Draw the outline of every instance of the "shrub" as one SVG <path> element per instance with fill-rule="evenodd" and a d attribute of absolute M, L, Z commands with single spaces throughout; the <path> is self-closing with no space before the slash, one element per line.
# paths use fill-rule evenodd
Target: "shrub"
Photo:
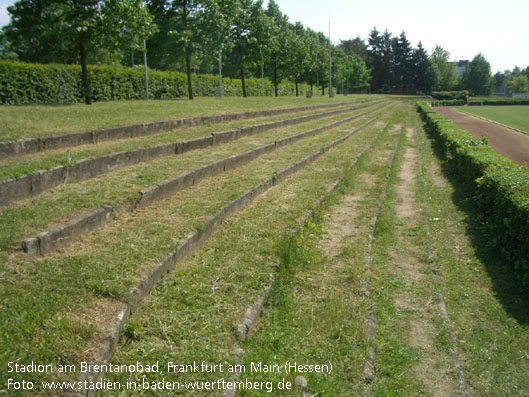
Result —
<path fill-rule="evenodd" d="M 469 97 L 469 91 L 463 90 L 461 91 L 440 91 L 432 92 L 432 97 L 439 100 L 462 100 L 466 102 L 468 97 Z"/>
<path fill-rule="evenodd" d="M 481 98 L 478 97 L 474 98 L 469 98 L 468 103 L 469 106 L 479 106 L 484 105 L 491 106 L 495 105 L 499 106 L 512 105 L 529 105 L 529 99 L 507 98 Z"/>
<path fill-rule="evenodd" d="M 470 187 L 479 212 L 483 215 L 488 233 L 491 237 L 491 242 L 508 264 L 512 266 L 519 275 L 527 289 L 529 289 L 529 173 L 520 166 L 496 152 L 488 145 L 485 139 L 477 139 L 443 116 L 436 113 L 427 103 L 422 101 L 417 103 L 417 108 L 423 119 L 427 128 L 435 138 L 445 157 L 451 171 Z"/>
<path fill-rule="evenodd" d="M 50 104 L 83 102 L 83 95 L 81 80 L 81 68 L 77 65 L 67 65 L 51 64 L 45 65 L 6 61 L 0 61 L 0 104 L 26 104 L 41 103 Z M 101 101 L 139 99 L 145 98 L 144 71 L 141 67 L 131 68 L 107 66 L 88 66 L 88 72 L 94 101 Z M 187 96 L 187 78 L 185 74 L 178 72 L 165 72 L 153 70 L 149 70 L 149 90 L 150 98 L 157 99 L 165 99 L 183 97 Z M 193 88 L 196 96 L 214 96 L 218 85 L 218 77 L 211 75 L 193 75 Z M 224 91 L 226 96 L 242 96 L 242 88 L 240 79 L 223 78 Z M 261 79 L 247 78 L 246 83 L 248 96 L 261 96 Z M 265 95 L 270 96 L 274 95 L 273 83 L 265 79 Z M 290 84 L 289 88 L 290 94 L 294 96 L 295 84 Z M 280 84 L 280 91 L 286 94 L 286 84 Z M 301 93 L 307 89 L 307 85 L 301 85 Z"/>
<path fill-rule="evenodd" d="M 462 100 L 439 100 L 438 101 L 434 101 L 428 102 L 432 105 L 430 106 L 461 106 L 466 104 L 466 101 Z"/>

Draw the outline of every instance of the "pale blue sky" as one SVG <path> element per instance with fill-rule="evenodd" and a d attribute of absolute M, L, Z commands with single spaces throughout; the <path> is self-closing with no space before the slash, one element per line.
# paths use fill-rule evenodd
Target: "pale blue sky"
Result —
<path fill-rule="evenodd" d="M 305 26 L 328 34 L 328 23 L 331 22 L 331 38 L 334 42 L 359 36 L 365 39 L 374 26 L 380 31 L 387 29 L 396 36 L 404 29 L 409 40 L 416 46 L 420 40 L 429 53 L 437 43 L 450 52 L 454 60 L 471 59 L 481 51 L 491 64 L 493 72 L 513 68 L 517 65 L 523 68 L 529 66 L 529 49 L 527 43 L 528 32 L 526 27 L 529 16 L 529 0 L 444 0 L 440 1 L 416 0 L 290 0 L 276 0 L 282 11 L 289 16 L 291 22 L 301 21 Z M 12 0 L 0 0 L 0 26 L 7 24 L 9 19 L 6 7 L 15 2 Z"/>
<path fill-rule="evenodd" d="M 387 29 L 394 35 L 399 35 L 403 29 L 414 47 L 421 41 L 430 54 L 436 43 L 449 51 L 454 60 L 471 59 L 481 51 L 489 61 L 493 71 L 512 69 L 517 65 L 523 68 L 529 66 L 529 47 L 527 43 L 528 32 L 529 0 L 436 0 L 325 0 L 275 0 L 283 12 L 288 15 L 291 22 L 301 21 L 305 26 L 328 34 L 328 23 L 331 22 L 331 40 L 335 43 L 358 36 L 366 39 L 374 26 L 380 31 Z"/>

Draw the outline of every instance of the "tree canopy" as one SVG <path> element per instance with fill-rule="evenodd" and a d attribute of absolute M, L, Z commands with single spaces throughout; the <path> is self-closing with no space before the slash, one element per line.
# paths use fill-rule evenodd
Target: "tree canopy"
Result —
<path fill-rule="evenodd" d="M 474 95 L 490 95 L 492 92 L 492 88 L 493 82 L 491 74 L 491 68 L 489 63 L 486 59 L 483 54 L 480 53 L 475 56 L 466 69 L 462 77 L 462 87 Z"/>
<path fill-rule="evenodd" d="M 11 23 L 3 28 L 3 32 L 10 45 L 10 50 L 18 54 L 19 60 L 44 63 L 53 62 L 70 63 L 77 62 L 81 63 L 85 98 L 87 104 L 91 103 L 91 95 L 86 66 L 89 61 L 110 62 L 120 55 L 122 46 L 140 46 L 142 40 L 153 33 L 155 26 L 151 24 L 152 18 L 139 0 L 22 0 L 7 8 L 11 16 Z"/>
<path fill-rule="evenodd" d="M 429 93 L 434 87 L 436 77 L 434 64 L 420 43 L 417 48 L 413 48 L 404 31 L 397 37 L 393 37 L 391 33 L 386 30 L 382 33 L 375 28 L 369 34 L 367 48 L 367 65 L 371 70 L 372 77 L 371 84 L 371 89 L 375 92 L 408 93 L 414 93 L 418 92 Z"/>
<path fill-rule="evenodd" d="M 464 88 L 481 95 L 490 93 L 492 85 L 490 66 L 482 54 L 477 55 L 459 80 L 449 52 L 437 45 L 430 56 L 419 41 L 416 47 L 409 41 L 404 30 L 396 37 L 387 30 L 382 32 L 373 27 L 366 40 L 358 37 L 340 41 L 339 45 L 333 45 L 325 34 L 311 30 L 299 22 L 292 23 L 273 0 L 264 9 L 262 0 L 94 0 L 20 0 L 8 8 L 11 18 L 10 24 L 4 27 L 0 36 L 0 58 L 43 63 L 80 63 L 83 69 L 82 78 L 87 103 L 91 102 L 86 64 L 134 65 L 134 55 L 148 50 L 150 67 L 161 70 L 174 70 L 186 72 L 188 96 L 194 98 L 192 73 L 216 73 L 241 80 L 243 96 L 247 96 L 246 81 L 248 77 L 267 77 L 274 83 L 275 95 L 279 95 L 279 83 L 287 79 L 295 85 L 296 95 L 300 95 L 298 84 L 304 82 L 324 93 L 329 84 L 329 49 L 332 53 L 333 85 L 338 93 L 377 92 L 407 94 Z M 524 80 L 519 75 L 528 76 L 526 69 L 495 75 L 493 83 L 504 90 L 524 90 Z M 146 39 L 146 50 L 142 45 Z"/>

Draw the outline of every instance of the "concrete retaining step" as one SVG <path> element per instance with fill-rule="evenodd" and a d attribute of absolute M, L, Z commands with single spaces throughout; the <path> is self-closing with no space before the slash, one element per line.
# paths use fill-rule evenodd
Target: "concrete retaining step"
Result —
<path fill-rule="evenodd" d="M 135 203 L 129 203 L 131 208 L 143 208 L 155 202 L 168 197 L 188 187 L 196 184 L 204 179 L 238 167 L 251 161 L 262 155 L 273 151 L 281 147 L 298 141 L 305 138 L 336 127 L 376 111 L 372 110 L 367 112 L 357 115 L 311 130 L 294 135 L 264 146 L 199 167 L 149 187 L 140 191 L 140 197 Z M 34 256 L 42 256 L 60 247 L 70 243 L 80 236 L 102 226 L 110 219 L 110 215 L 114 211 L 114 207 L 107 205 L 92 212 L 78 217 L 63 225 L 54 227 L 35 236 L 21 241 L 24 252 Z M 354 133 L 365 126 L 361 126 L 353 131 Z M 277 178 L 283 178 L 284 175 L 277 174 Z M 330 146 L 323 149 L 328 150 Z"/>
<path fill-rule="evenodd" d="M 130 151 L 114 153 L 89 159 L 84 159 L 71 166 L 58 166 L 48 170 L 44 170 L 14 178 L 5 180 L 0 183 L 0 207 L 16 201 L 35 196 L 43 192 L 65 183 L 76 183 L 129 166 L 150 161 L 165 156 L 185 153 L 194 150 L 202 149 L 210 146 L 228 142 L 276 128 L 308 122 L 358 109 L 369 106 L 370 105 L 359 106 L 323 113 L 251 126 L 233 130 L 216 133 L 203 137 L 184 141 L 164 144 Z"/>
<path fill-rule="evenodd" d="M 136 286 L 131 289 L 126 303 L 123 303 L 111 321 L 109 334 L 94 351 L 95 361 L 102 364 L 108 362 L 113 354 L 121 332 L 131 315 L 137 308 L 141 302 L 159 282 L 165 274 L 174 269 L 176 265 L 200 247 L 228 217 L 244 208 L 259 196 L 281 181 L 273 176 L 254 189 L 247 192 L 222 208 L 216 215 L 209 219 L 204 229 L 197 231 L 182 242 L 177 249 L 164 260 L 141 278 Z M 324 153 L 323 149 L 311 154 L 281 171 L 283 177 L 292 173 L 291 169 L 297 170 L 317 159 Z M 81 377 L 79 381 L 97 382 L 102 376 L 103 372 L 92 372 Z M 91 390 L 82 390 L 74 395 L 91 396 Z M 349 138 L 360 130 L 358 129 L 345 135 Z M 338 144 L 333 142 L 325 147 L 332 147 Z M 369 123 L 364 124 L 364 128 L 376 119 L 372 119 Z"/>
<path fill-rule="evenodd" d="M 3 158 L 18 156 L 60 148 L 72 147 L 87 144 L 93 144 L 99 142 L 150 135 L 182 128 L 213 123 L 222 123 L 236 120 L 240 120 L 321 109 L 343 106 L 348 103 L 333 104 L 312 106 L 307 107 L 244 112 L 209 116 L 202 116 L 161 121 L 157 122 L 137 124 L 83 132 L 55 135 L 39 138 L 25 138 L 17 140 L 0 142 L 0 154 Z M 360 101 L 360 103 L 368 101 Z"/>

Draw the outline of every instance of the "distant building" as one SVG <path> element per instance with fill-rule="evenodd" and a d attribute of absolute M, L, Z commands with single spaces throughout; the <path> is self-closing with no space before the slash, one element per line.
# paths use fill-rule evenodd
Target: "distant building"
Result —
<path fill-rule="evenodd" d="M 459 60 L 461 61 L 451 62 L 451 63 L 456 69 L 458 77 L 461 77 L 466 69 L 468 65 L 471 62 L 468 60 Z"/>

